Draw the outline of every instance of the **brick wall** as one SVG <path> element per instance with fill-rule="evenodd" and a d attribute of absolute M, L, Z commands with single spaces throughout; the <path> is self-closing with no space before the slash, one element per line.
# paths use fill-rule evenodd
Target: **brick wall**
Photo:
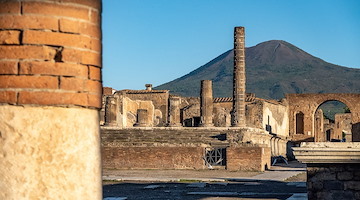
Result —
<path fill-rule="evenodd" d="M 0 103 L 19 105 L 25 104 L 66 106 L 73 105 L 84 107 L 101 108 L 101 34 L 99 13 L 101 8 L 100 1 L 88 0 L 59 0 L 55 2 L 47 1 L 23 1 L 2 1 L 0 11 L 0 89 Z"/>
<path fill-rule="evenodd" d="M 0 180 L 0 199 L 102 199 L 101 180 L 101 167 L 99 129 L 99 112 L 101 97 L 101 32 L 100 22 L 101 16 L 101 0 L 0 0 L 0 147 Z"/>
<path fill-rule="evenodd" d="M 203 158 L 204 154 L 204 147 L 102 147 L 102 158 L 103 168 L 130 169 L 204 169 L 205 167 Z"/>
<path fill-rule="evenodd" d="M 318 200 L 322 199 L 326 200 L 349 199 L 360 199 L 360 173 L 359 171 L 360 167 L 360 163 L 353 164 L 349 163 L 331 164 L 313 164 L 307 163 L 307 177 L 308 199 L 311 200 Z"/>
<path fill-rule="evenodd" d="M 271 165 L 271 149 L 268 147 L 241 146 L 240 146 L 236 146 L 232 147 L 228 147 L 226 152 L 227 154 L 227 163 L 226 167 L 228 170 L 235 171 L 239 170 L 244 171 L 264 171 L 266 167 L 266 165 L 269 169 Z"/>

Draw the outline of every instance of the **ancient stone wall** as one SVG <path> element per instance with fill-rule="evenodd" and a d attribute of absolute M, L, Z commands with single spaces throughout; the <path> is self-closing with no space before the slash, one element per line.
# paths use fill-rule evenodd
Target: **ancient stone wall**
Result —
<path fill-rule="evenodd" d="M 308 200 L 326 200 L 349 199 L 360 199 L 360 171 L 359 173 L 360 163 L 343 163 L 321 164 L 315 164 L 307 163 L 307 176 Z"/>
<path fill-rule="evenodd" d="M 334 133 L 335 137 L 342 138 L 345 136 L 346 142 L 350 142 L 352 141 L 351 126 L 351 113 L 337 113 L 339 114 L 335 114 L 335 120 Z"/>
<path fill-rule="evenodd" d="M 289 107 L 289 116 L 290 118 L 289 123 L 290 131 L 290 135 L 296 135 L 296 115 L 301 112 L 304 116 L 304 126 L 303 124 L 304 133 L 303 135 L 310 137 L 314 137 L 314 115 L 319 106 L 325 102 L 334 100 L 339 101 L 347 105 L 351 111 L 352 123 L 352 130 L 353 136 L 354 141 L 360 141 L 360 94 L 287 94 L 286 97 Z"/>
<path fill-rule="evenodd" d="M 101 80 L 101 29 L 100 25 L 101 7 L 101 0 L 61 0 L 53 1 L 11 0 L 1 1 L 0 16 L 0 144 L 0 199 L 101 199 L 102 194 L 101 188 L 100 144 L 99 137 L 99 110 L 101 106 L 102 85 Z"/>
<path fill-rule="evenodd" d="M 103 127 L 101 136 L 102 141 L 103 163 L 104 167 L 124 169 L 128 168 L 169 169 L 187 169 L 191 168 L 198 169 L 203 169 L 207 168 L 204 161 L 205 152 L 205 148 L 211 147 L 224 148 L 230 148 L 230 157 L 226 158 L 227 163 L 226 167 L 230 170 L 240 170 L 263 171 L 266 165 L 270 167 L 271 148 L 267 145 L 260 145 L 255 143 L 249 144 L 243 144 L 242 139 L 242 132 L 236 129 L 230 130 L 227 128 L 214 128 L 210 129 L 204 128 L 169 127 L 143 128 L 119 129 L 114 129 Z M 251 163 L 245 159 L 251 159 Z"/>
<path fill-rule="evenodd" d="M 123 94 L 133 100 L 150 101 L 152 101 L 155 108 L 156 109 L 160 110 L 162 114 L 159 124 L 156 126 L 166 126 L 166 125 L 168 121 L 168 108 L 169 104 L 168 103 L 169 95 L 169 91 L 165 90 L 126 90 L 121 92 L 123 93 Z"/>
<path fill-rule="evenodd" d="M 227 163 L 226 168 L 231 171 L 239 171 L 237 170 L 246 171 L 265 171 L 266 168 L 270 168 L 271 166 L 271 151 L 269 147 L 255 147 L 243 145 L 244 146 L 236 146 L 228 147 L 226 151 L 227 157 Z"/>
<path fill-rule="evenodd" d="M 204 147 L 139 147 L 129 146 L 131 147 L 102 147 L 103 163 L 103 167 L 113 169 L 205 169 L 205 166 L 203 158 L 204 154 Z"/>

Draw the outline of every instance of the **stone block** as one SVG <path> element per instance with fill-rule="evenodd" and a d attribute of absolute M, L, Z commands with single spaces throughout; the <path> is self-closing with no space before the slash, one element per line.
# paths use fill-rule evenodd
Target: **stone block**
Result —
<path fill-rule="evenodd" d="M 319 181 L 315 181 L 317 182 L 309 182 L 308 185 L 308 190 L 313 191 L 318 191 L 323 189 L 323 182 Z"/>
<path fill-rule="evenodd" d="M 353 177 L 353 172 L 344 171 L 342 172 L 338 172 L 337 175 L 337 179 L 340 180 L 352 180 L 354 176 Z"/>
<path fill-rule="evenodd" d="M 355 190 L 360 191 L 360 181 L 346 181 L 344 184 L 344 189 L 347 190 Z"/>
<path fill-rule="evenodd" d="M 324 186 L 323 188 L 328 191 L 335 190 L 343 190 L 344 186 L 344 183 L 341 181 L 325 181 L 323 185 Z"/>
<path fill-rule="evenodd" d="M 308 174 L 308 180 L 313 182 L 320 181 L 335 181 L 336 179 L 336 173 L 332 172 L 319 172 L 321 173 L 310 174 L 310 177 Z M 309 172 L 308 173 L 309 175 Z"/>
<path fill-rule="evenodd" d="M 354 171 L 353 174 L 353 180 L 360 180 L 360 171 Z"/>
<path fill-rule="evenodd" d="M 333 190 L 335 191 L 331 191 L 317 192 L 316 194 L 316 198 L 312 198 L 315 200 L 346 200 L 354 199 L 354 194 L 350 191 L 345 191 Z M 309 200 L 313 199 L 309 197 Z"/>

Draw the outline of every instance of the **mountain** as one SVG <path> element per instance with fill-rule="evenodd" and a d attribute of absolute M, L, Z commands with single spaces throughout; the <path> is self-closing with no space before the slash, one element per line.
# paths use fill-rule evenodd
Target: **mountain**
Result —
<path fill-rule="evenodd" d="M 257 97 L 275 99 L 283 98 L 285 93 L 360 93 L 360 69 L 349 68 L 336 65 L 324 61 L 311 55 L 297 47 L 285 41 L 274 40 L 265 42 L 252 47 L 246 48 L 246 89 L 248 93 L 255 93 Z M 233 71 L 233 50 L 229 50 L 211 61 L 186 75 L 157 87 L 154 89 L 163 89 L 170 90 L 172 93 L 184 96 L 199 96 L 200 90 L 200 80 L 213 80 L 213 91 L 215 97 L 232 97 Z"/>

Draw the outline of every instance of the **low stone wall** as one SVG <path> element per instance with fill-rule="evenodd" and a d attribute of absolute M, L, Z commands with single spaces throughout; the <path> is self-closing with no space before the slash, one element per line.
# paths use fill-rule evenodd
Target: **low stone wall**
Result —
<path fill-rule="evenodd" d="M 236 147 L 228 147 L 226 152 L 227 154 L 227 164 L 226 168 L 231 171 L 265 171 L 266 168 L 270 168 L 271 164 L 271 149 L 268 147 L 245 146 L 244 146 L 240 146 Z"/>
<path fill-rule="evenodd" d="M 360 143 L 356 142 L 320 142 L 316 143 L 311 142 L 307 143 L 301 143 L 301 147 L 294 147 L 294 156 L 300 161 L 307 164 L 307 176 L 308 198 L 310 200 L 319 200 L 360 199 Z"/>
<path fill-rule="evenodd" d="M 321 164 L 312 164 L 308 163 L 307 168 L 308 200 L 317 199 L 322 199 L 326 200 L 333 199 L 360 199 L 360 163 L 343 163 Z"/>
<path fill-rule="evenodd" d="M 236 129 L 232 130 L 221 128 L 141 128 L 119 129 L 101 128 L 102 150 L 102 162 L 104 168 L 123 169 L 207 169 L 204 159 L 205 153 L 205 148 L 226 148 L 226 169 L 234 171 L 242 170 L 249 171 L 264 171 L 266 166 L 270 167 L 271 153 L 271 147 L 267 144 L 241 144 L 244 133 L 249 131 L 248 129 L 240 130 Z M 271 136 L 267 135 L 263 136 L 269 140 Z M 250 129 L 255 133 L 256 129 Z M 260 134 L 254 136 L 259 137 Z"/>
<path fill-rule="evenodd" d="M 103 147 L 102 150 L 103 168 L 120 169 L 205 169 L 205 164 L 203 159 L 204 153 L 204 147 Z"/>

